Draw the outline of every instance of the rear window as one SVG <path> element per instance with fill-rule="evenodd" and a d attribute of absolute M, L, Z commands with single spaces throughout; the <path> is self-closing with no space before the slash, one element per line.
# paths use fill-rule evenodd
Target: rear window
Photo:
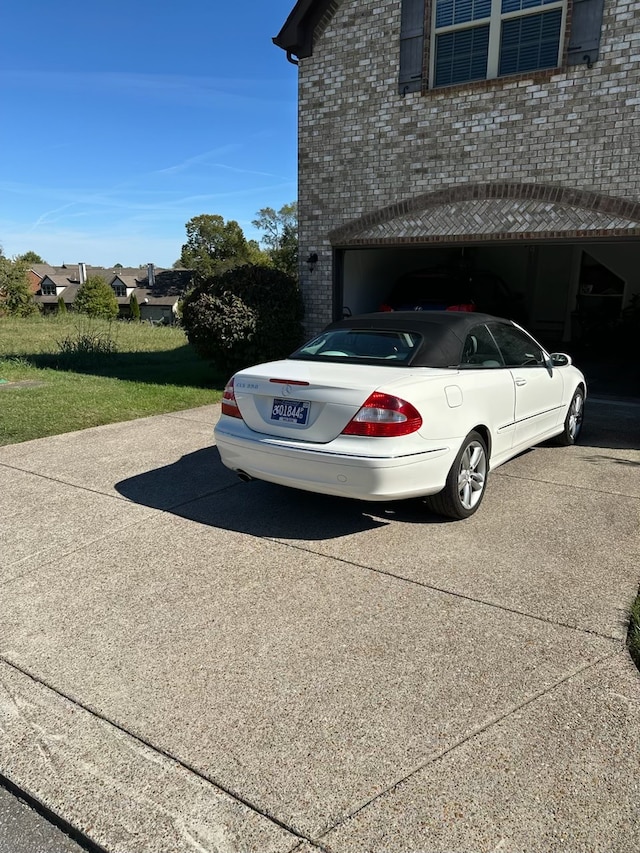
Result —
<path fill-rule="evenodd" d="M 402 331 L 359 329 L 340 328 L 326 331 L 306 344 L 289 357 L 293 359 L 307 359 L 317 361 L 329 361 L 346 360 L 366 363 L 407 364 L 419 347 L 422 339 L 418 333 Z"/>

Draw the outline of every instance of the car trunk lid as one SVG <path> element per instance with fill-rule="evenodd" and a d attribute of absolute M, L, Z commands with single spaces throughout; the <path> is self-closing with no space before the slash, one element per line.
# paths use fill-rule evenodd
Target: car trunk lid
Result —
<path fill-rule="evenodd" d="M 402 395 L 402 387 L 412 383 L 419 376 L 425 380 L 447 372 L 429 368 L 403 369 L 388 366 L 341 364 L 300 360 L 284 360 L 242 370 L 234 376 L 234 392 L 239 412 L 249 428 L 263 434 L 317 443 L 328 443 L 340 434 L 373 392 L 382 389 L 388 393 Z"/>

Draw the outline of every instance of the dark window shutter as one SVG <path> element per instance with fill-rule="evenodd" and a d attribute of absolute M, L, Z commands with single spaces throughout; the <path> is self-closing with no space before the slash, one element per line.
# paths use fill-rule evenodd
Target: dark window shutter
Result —
<path fill-rule="evenodd" d="M 568 65 L 585 64 L 590 65 L 598 59 L 604 4 L 604 0 L 574 0 L 567 60 Z"/>
<path fill-rule="evenodd" d="M 425 0 L 402 0 L 402 8 L 400 46 L 400 63 L 399 86 L 401 94 L 414 91 L 420 91 L 422 83 L 422 78 L 424 54 L 424 32 Z"/>

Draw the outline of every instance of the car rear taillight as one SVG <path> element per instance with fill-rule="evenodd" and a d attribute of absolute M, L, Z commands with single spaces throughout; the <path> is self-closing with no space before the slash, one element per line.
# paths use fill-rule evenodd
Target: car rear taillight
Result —
<path fill-rule="evenodd" d="M 234 376 L 228 382 L 225 387 L 223 394 L 221 410 L 223 414 L 236 418 L 242 418 L 236 401 L 234 389 Z"/>
<path fill-rule="evenodd" d="M 394 310 L 393 307 L 386 303 L 383 303 L 379 306 L 378 311 L 381 312 L 391 312 Z"/>
<path fill-rule="evenodd" d="M 421 416 L 414 406 L 406 401 L 391 395 L 379 392 L 373 392 L 344 430 L 342 434 L 375 437 L 395 437 L 409 434 L 419 430 L 422 425 L 422 420 Z"/>
<path fill-rule="evenodd" d="M 462 304 L 452 305 L 445 310 L 449 311 L 466 312 L 475 312 L 476 308 L 474 303 L 463 303 Z"/>

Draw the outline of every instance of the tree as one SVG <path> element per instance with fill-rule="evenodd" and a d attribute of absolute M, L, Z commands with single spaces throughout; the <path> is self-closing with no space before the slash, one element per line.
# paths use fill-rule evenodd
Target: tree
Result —
<path fill-rule="evenodd" d="M 263 232 L 262 242 L 270 249 L 280 248 L 287 228 L 292 229 L 297 233 L 297 202 L 292 202 L 282 206 L 278 212 L 272 207 L 266 207 L 258 211 L 256 220 L 251 221 L 253 225 Z"/>
<path fill-rule="evenodd" d="M 36 313 L 38 309 L 27 276 L 27 263 L 21 260 L 12 260 L 4 256 L 0 250 L 0 311 L 11 316 L 26 317 Z"/>
<path fill-rule="evenodd" d="M 179 263 L 183 268 L 192 269 L 197 279 L 201 281 L 247 263 L 254 263 L 267 260 L 255 241 L 247 241 L 240 225 L 234 220 L 225 221 L 221 215 L 202 214 L 193 218 L 186 224 L 187 242 L 183 245 Z"/>
<path fill-rule="evenodd" d="M 67 314 L 67 309 L 62 295 L 59 295 L 57 301 L 57 311 L 55 312 L 59 315 Z"/>
<path fill-rule="evenodd" d="M 132 320 L 136 321 L 140 321 L 141 315 L 139 304 L 136 295 L 133 291 L 130 298 L 130 308 L 131 316 Z"/>
<path fill-rule="evenodd" d="M 274 266 L 279 269 L 297 278 L 298 276 L 298 236 L 297 225 L 285 224 L 280 245 L 276 248 L 269 251 Z"/>
<path fill-rule="evenodd" d="M 247 249 L 248 263 L 257 266 L 271 266 L 270 258 L 267 252 L 263 251 L 256 240 L 251 239 L 247 241 Z"/>
<path fill-rule="evenodd" d="M 16 260 L 23 261 L 29 266 L 36 264 L 44 264 L 46 263 L 39 254 L 35 252 L 30 250 L 23 254 L 17 256 Z"/>
<path fill-rule="evenodd" d="M 274 208 L 266 207 L 258 211 L 257 218 L 251 222 L 257 228 L 263 232 L 262 241 L 274 267 L 296 277 L 298 276 L 298 236 L 297 203 L 293 202 L 283 205 L 277 212 Z"/>
<path fill-rule="evenodd" d="M 118 304 L 113 289 L 102 277 L 95 275 L 89 277 L 85 283 L 79 287 L 74 303 L 75 310 L 93 317 L 101 317 L 107 319 L 114 319 L 118 314 Z"/>

